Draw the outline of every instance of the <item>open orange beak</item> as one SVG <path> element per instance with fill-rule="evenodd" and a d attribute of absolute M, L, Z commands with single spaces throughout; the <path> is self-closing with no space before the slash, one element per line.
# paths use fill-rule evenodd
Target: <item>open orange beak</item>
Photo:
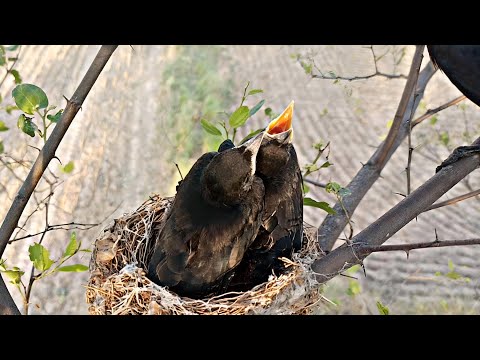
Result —
<path fill-rule="evenodd" d="M 266 130 L 267 134 L 273 135 L 282 133 L 291 129 L 292 127 L 293 110 L 294 106 L 294 101 L 292 100 L 285 110 L 276 118 L 269 123 Z"/>

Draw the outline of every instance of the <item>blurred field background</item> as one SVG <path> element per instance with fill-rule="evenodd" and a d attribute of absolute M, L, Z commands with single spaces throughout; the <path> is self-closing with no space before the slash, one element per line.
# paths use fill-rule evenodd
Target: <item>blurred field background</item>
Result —
<path fill-rule="evenodd" d="M 57 151 L 62 163 L 74 162 L 73 173 L 61 175 L 63 183 L 55 192 L 49 216 L 57 222 L 103 223 L 88 231 L 77 231 L 77 238 L 90 247 L 95 238 L 110 221 L 124 213 L 134 211 L 151 193 L 173 196 L 179 176 L 175 162 L 185 174 L 198 156 L 215 148 L 219 141 L 201 129 L 200 119 L 224 111 L 232 111 L 238 106 L 246 83 L 265 91 L 246 101 L 250 107 L 263 98 L 265 106 L 279 113 L 291 100 L 295 100 L 294 125 L 294 143 L 302 166 L 315 157 L 314 143 L 331 141 L 330 161 L 335 165 L 314 174 L 312 179 L 322 182 L 335 181 L 345 186 L 386 135 L 400 98 L 406 80 L 377 77 L 353 82 L 313 79 L 297 59 L 313 59 L 320 70 L 344 76 L 367 75 L 375 71 L 370 50 L 358 45 L 297 46 L 239 45 L 213 46 L 135 45 L 119 47 L 100 76 Z M 366 260 L 366 278 L 361 269 L 349 272 L 359 280 L 339 276 L 326 285 L 325 295 L 338 306 L 322 305 L 318 313 L 361 314 L 377 314 L 376 301 L 381 301 L 395 314 L 429 314 L 478 313 L 479 270 L 477 266 L 480 248 L 474 246 L 412 251 L 408 260 L 403 252 L 374 254 Z M 417 187 L 434 174 L 436 166 L 457 146 L 466 144 L 477 136 L 480 122 L 480 109 L 467 100 L 438 114 L 437 121 L 427 121 L 414 130 L 412 137 L 415 148 L 412 165 L 413 188 Z M 17 67 L 25 83 L 36 84 L 45 90 L 51 103 L 65 107 L 63 96 L 71 96 L 100 46 L 37 46 L 23 46 Z M 435 228 L 440 239 L 463 239 L 477 237 L 479 200 L 475 198 L 423 214 L 390 239 L 389 243 L 433 241 Z M 395 154 L 353 216 L 355 235 L 402 199 L 397 193 L 406 193 L 405 169 L 408 150 L 405 142 Z M 36 314 L 87 314 L 84 292 L 88 273 L 65 273 L 43 279 L 34 285 L 31 313 Z M 34 159 L 38 151 L 26 145 L 41 146 L 40 142 L 16 130 L 16 116 L 0 111 L 1 118 L 13 131 L 2 133 L 6 153 L 25 159 Z M 437 72 L 429 83 L 417 115 L 461 95 L 442 73 Z M 374 46 L 377 54 L 387 53 L 377 64 L 382 72 L 407 74 L 414 46 Z M 0 168 L 0 219 L 4 217 L 26 173 Z M 29 269 L 27 248 L 36 238 L 9 245 L 4 256 L 11 264 Z M 59 256 L 68 242 L 70 232 L 57 231 L 47 233 L 44 243 L 54 256 Z M 442 198 L 447 199 L 478 188 L 478 174 L 474 172 Z M 241 135 L 265 125 L 268 118 L 261 109 L 250 121 Z M 306 207 L 305 221 L 319 227 L 325 214 L 322 210 Z M 333 204 L 335 199 L 323 190 L 310 186 L 312 198 Z M 43 230 L 42 214 L 35 214 L 28 228 L 28 234 Z M 0 90 L 4 102 L 12 102 L 11 92 L 15 84 L 9 79 Z M 88 265 L 89 254 L 82 254 L 76 260 Z M 58 165 L 55 159 L 49 167 L 55 170 Z M 455 271 L 459 276 L 444 276 Z M 429 61 L 425 51 L 424 65 Z"/>

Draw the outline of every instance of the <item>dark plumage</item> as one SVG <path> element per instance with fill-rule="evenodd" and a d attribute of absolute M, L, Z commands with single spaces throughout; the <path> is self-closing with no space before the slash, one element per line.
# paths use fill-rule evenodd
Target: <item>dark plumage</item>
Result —
<path fill-rule="evenodd" d="M 302 175 L 295 150 L 291 142 L 292 136 L 291 119 L 293 107 L 293 101 L 285 111 L 290 110 L 290 120 L 284 125 L 278 124 L 283 114 L 271 122 L 267 128 L 272 134 L 266 134 L 257 156 L 257 167 L 256 174 L 263 180 L 265 187 L 265 208 L 261 226 L 257 237 L 246 253 L 244 258 L 235 271 L 229 290 L 246 291 L 254 285 L 267 281 L 272 270 L 278 275 L 283 269 L 283 263 L 278 257 L 286 257 L 291 258 L 294 250 L 298 251 L 302 245 L 303 221 L 303 208 Z"/>
<path fill-rule="evenodd" d="M 434 64 L 444 72 L 449 79 L 466 97 L 479 106 L 480 106 L 480 45 L 428 45 L 427 47 L 431 59 Z"/>
<path fill-rule="evenodd" d="M 264 188 L 262 180 L 254 174 L 257 153 L 263 137 L 263 132 L 247 145 L 227 149 L 220 153 L 212 152 L 202 155 L 193 166 L 179 187 L 165 224 L 156 242 L 154 252 L 149 264 L 149 276 L 154 282 L 168 287 L 179 295 L 195 298 L 221 293 L 227 286 L 233 270 L 242 259 L 245 251 L 255 239 L 263 216 L 264 202 Z"/>

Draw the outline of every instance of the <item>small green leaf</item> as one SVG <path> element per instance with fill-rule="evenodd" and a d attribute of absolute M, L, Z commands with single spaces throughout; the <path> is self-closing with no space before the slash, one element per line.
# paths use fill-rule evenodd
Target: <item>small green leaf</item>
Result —
<path fill-rule="evenodd" d="M 17 48 L 21 45 L 11 45 L 5 49 L 8 51 L 13 51 L 17 50 Z"/>
<path fill-rule="evenodd" d="M 2 141 L 0 139 L 0 153 L 1 155 L 4 151 L 4 145 Z"/>
<path fill-rule="evenodd" d="M 17 122 L 17 127 L 23 131 L 23 132 L 32 137 L 35 137 L 35 133 L 38 129 L 38 127 L 32 121 L 33 118 L 26 117 L 24 114 L 21 114 L 18 119 Z"/>
<path fill-rule="evenodd" d="M 437 276 L 442 276 L 442 273 L 437 271 L 437 273 L 436 271 L 434 275 Z"/>
<path fill-rule="evenodd" d="M 0 271 L 1 272 L 7 276 L 10 280 L 10 283 L 16 285 L 20 284 L 22 275 L 24 274 L 24 271 L 16 270 L 7 270 L 3 271 Z"/>
<path fill-rule="evenodd" d="M 47 115 L 47 119 L 54 123 L 57 123 L 60 119 L 62 115 L 63 111 L 63 109 L 61 109 L 54 115 Z"/>
<path fill-rule="evenodd" d="M 342 187 L 338 192 L 338 195 L 343 198 L 343 197 L 347 196 L 351 194 L 351 191 L 349 189 L 345 188 Z"/>
<path fill-rule="evenodd" d="M 93 251 L 89 249 L 81 249 L 78 251 L 83 252 L 90 253 Z"/>
<path fill-rule="evenodd" d="M 23 111 L 28 114 L 33 115 L 36 110 L 39 109 L 46 108 L 48 105 L 48 99 L 44 91 L 39 87 L 35 85 L 29 84 L 20 84 L 15 87 L 12 92 L 13 97 L 17 106 Z"/>
<path fill-rule="evenodd" d="M 212 123 L 205 119 L 201 119 L 200 123 L 204 130 L 210 134 L 217 136 L 221 136 L 222 134 L 220 130 L 214 125 Z"/>
<path fill-rule="evenodd" d="M 245 124 L 249 116 L 249 108 L 246 106 L 242 106 L 238 108 L 237 108 L 234 113 L 230 116 L 229 123 L 231 127 L 236 128 L 237 128 Z"/>
<path fill-rule="evenodd" d="M 442 132 L 440 135 L 440 139 L 441 143 L 445 145 L 446 146 L 448 145 L 449 141 L 449 134 L 446 132 Z"/>
<path fill-rule="evenodd" d="M 319 168 L 316 164 L 307 164 L 306 163 L 305 168 L 308 173 L 312 173 L 320 169 Z"/>
<path fill-rule="evenodd" d="M 325 211 L 329 214 L 335 214 L 335 211 L 331 208 L 327 202 L 319 202 L 308 197 L 305 197 L 303 200 L 303 205 L 306 206 L 310 206 L 314 207 L 319 208 Z"/>
<path fill-rule="evenodd" d="M 0 120 L 0 132 L 6 131 L 9 130 L 9 129 L 2 120 L 1 122 Z"/>
<path fill-rule="evenodd" d="M 265 101 L 266 100 L 261 100 L 260 102 L 255 105 L 251 110 L 250 108 L 249 115 L 250 116 L 252 116 L 264 105 Z"/>
<path fill-rule="evenodd" d="M 320 151 L 322 150 L 323 143 L 321 142 L 317 143 L 316 143 L 312 145 L 313 148 Z"/>
<path fill-rule="evenodd" d="M 455 280 L 461 279 L 463 277 L 460 274 L 454 271 L 451 271 L 447 273 L 446 272 L 445 276 L 450 279 Z"/>
<path fill-rule="evenodd" d="M 270 119 L 274 119 L 277 116 L 270 107 L 269 107 L 264 110 L 266 117 L 267 115 Z"/>
<path fill-rule="evenodd" d="M 325 191 L 326 189 L 327 193 L 331 193 L 338 194 L 341 188 L 341 187 L 338 183 L 334 182 L 329 182 L 326 186 Z"/>
<path fill-rule="evenodd" d="M 2 66 L 6 64 L 5 47 L 1 45 L 0 46 L 0 66 Z"/>
<path fill-rule="evenodd" d="M 347 274 L 349 275 L 353 275 L 362 268 L 361 267 L 361 266 L 357 264 L 353 266 L 347 270 L 346 271 Z"/>
<path fill-rule="evenodd" d="M 263 128 L 259 129 L 258 129 L 251 132 L 244 138 L 239 142 L 239 144 L 243 144 L 244 143 L 258 134 L 264 130 Z"/>
<path fill-rule="evenodd" d="M 76 265 L 71 265 L 59 267 L 57 270 L 59 271 L 66 272 L 83 272 L 88 270 L 89 268 L 89 267 L 82 264 L 74 264 Z"/>
<path fill-rule="evenodd" d="M 436 116 L 432 116 L 429 122 L 431 126 L 432 125 L 435 125 L 437 123 L 438 119 L 438 117 Z"/>
<path fill-rule="evenodd" d="M 76 233 L 74 232 L 72 232 L 71 236 L 70 241 L 67 246 L 63 255 L 63 257 L 66 257 L 74 255 L 79 248 L 80 246 L 77 241 L 76 238 Z"/>
<path fill-rule="evenodd" d="M 247 95 L 248 96 L 253 95 L 259 93 L 263 93 L 263 90 L 261 89 L 253 89 L 249 91 Z"/>
<path fill-rule="evenodd" d="M 324 162 L 320 167 L 321 168 L 326 168 L 332 166 L 333 164 L 328 161 Z"/>
<path fill-rule="evenodd" d="M 17 106 L 13 105 L 7 105 L 5 109 L 8 114 L 12 114 L 10 113 L 14 110 L 19 110 L 19 108 Z"/>
<path fill-rule="evenodd" d="M 380 315 L 389 315 L 389 308 L 381 303 L 382 302 L 378 301 L 376 302 L 377 308 L 378 310 Z"/>
<path fill-rule="evenodd" d="M 310 188 L 305 184 L 307 183 L 303 182 L 303 193 L 306 194 L 310 191 Z"/>
<path fill-rule="evenodd" d="M 349 281 L 349 286 L 347 289 L 347 293 L 348 295 L 353 297 L 361 293 L 361 287 L 358 281 L 353 279 Z"/>
<path fill-rule="evenodd" d="M 449 258 L 448 263 L 448 267 L 450 271 L 453 271 L 454 269 L 454 265 L 453 263 Z"/>
<path fill-rule="evenodd" d="M 336 72 L 330 71 L 327 72 L 331 77 L 335 78 L 338 76 L 334 73 Z"/>
<path fill-rule="evenodd" d="M 34 267 L 38 270 L 43 272 L 49 269 L 52 265 L 55 262 L 49 258 L 49 252 L 45 247 L 37 243 L 35 243 L 29 247 L 29 255 L 30 259 L 33 263 Z"/>
<path fill-rule="evenodd" d="M 73 161 L 69 161 L 65 166 L 61 166 L 61 171 L 67 174 L 71 173 L 74 169 L 74 163 Z"/>
<path fill-rule="evenodd" d="M 12 69 L 11 71 L 10 69 L 10 73 L 14 78 L 15 85 L 16 84 L 20 84 L 22 83 L 22 79 L 19 73 L 16 69 Z"/>

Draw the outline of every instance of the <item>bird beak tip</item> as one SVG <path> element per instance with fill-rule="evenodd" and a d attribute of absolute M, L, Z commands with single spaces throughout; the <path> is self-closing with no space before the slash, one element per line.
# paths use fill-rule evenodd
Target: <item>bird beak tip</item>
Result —
<path fill-rule="evenodd" d="M 286 108 L 278 117 L 271 121 L 267 127 L 266 131 L 269 135 L 273 135 L 281 133 L 292 129 L 292 124 L 294 104 L 294 100 L 293 99 Z"/>

